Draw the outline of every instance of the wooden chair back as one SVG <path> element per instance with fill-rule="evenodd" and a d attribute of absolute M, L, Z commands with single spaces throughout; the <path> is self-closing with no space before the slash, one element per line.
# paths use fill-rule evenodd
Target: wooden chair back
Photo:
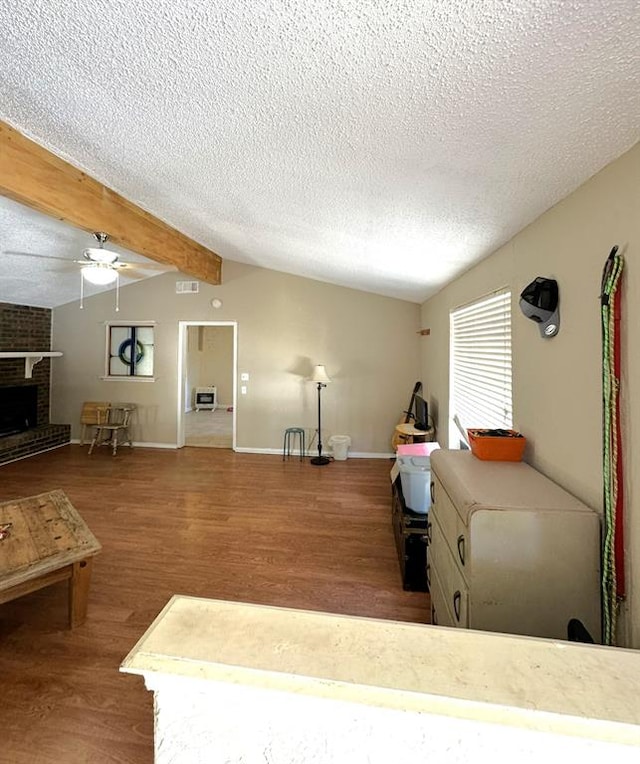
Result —
<path fill-rule="evenodd" d="M 83 403 L 80 421 L 82 425 L 98 425 L 106 422 L 110 405 L 110 402 L 104 402 L 88 401 Z"/>
<path fill-rule="evenodd" d="M 136 408 L 135 404 L 114 402 L 110 404 L 108 424 L 124 428 L 128 428 L 132 414 Z"/>
<path fill-rule="evenodd" d="M 87 427 L 97 426 L 106 423 L 108 419 L 110 403 L 102 401 L 87 401 L 83 403 L 80 420 L 82 426 L 81 437 L 81 444 L 84 444 Z"/>

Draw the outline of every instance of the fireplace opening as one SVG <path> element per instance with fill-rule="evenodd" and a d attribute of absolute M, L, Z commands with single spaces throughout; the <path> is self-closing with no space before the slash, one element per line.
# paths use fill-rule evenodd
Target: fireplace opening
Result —
<path fill-rule="evenodd" d="M 0 387 L 0 438 L 28 430 L 37 426 L 37 399 L 38 385 L 26 385 L 24 386 L 12 386 Z"/>

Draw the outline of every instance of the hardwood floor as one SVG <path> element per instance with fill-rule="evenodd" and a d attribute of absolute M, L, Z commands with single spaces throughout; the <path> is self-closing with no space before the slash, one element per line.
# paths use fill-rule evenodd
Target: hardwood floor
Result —
<path fill-rule="evenodd" d="M 60 584 L 0 606 L 0 763 L 153 762 L 153 701 L 141 678 L 119 674 L 121 661 L 173 593 L 419 622 L 428 621 L 428 594 L 403 592 L 390 521 L 389 461 L 348 459 L 319 469 L 294 459 L 284 462 L 277 456 L 238 454 L 226 450 L 186 448 L 179 451 L 123 448 L 114 459 L 105 449 L 88 456 L 86 447 L 72 446 L 0 467 L 0 502 L 61 487 L 104 547 L 95 561 L 86 623 L 70 632 L 66 627 L 67 610 L 66 585 Z"/>

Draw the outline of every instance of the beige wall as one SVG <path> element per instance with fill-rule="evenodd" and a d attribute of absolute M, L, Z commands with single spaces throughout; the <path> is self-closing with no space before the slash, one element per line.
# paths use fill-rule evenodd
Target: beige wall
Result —
<path fill-rule="evenodd" d="M 208 386 L 215 386 L 217 394 L 217 404 L 225 406 L 231 406 L 233 402 L 233 328 L 221 326 L 191 326 L 187 328 L 188 340 L 188 364 L 190 368 L 189 383 L 191 388 L 189 392 L 190 398 L 194 406 L 194 393 L 195 387 Z"/>
<path fill-rule="evenodd" d="M 285 426 L 305 426 L 311 434 L 317 424 L 316 389 L 306 381 L 315 363 L 324 363 L 334 382 L 323 392 L 323 440 L 327 441 L 331 434 L 350 434 L 353 452 L 389 453 L 391 434 L 418 374 L 420 361 L 418 339 L 419 305 L 228 261 L 224 263 L 223 286 L 201 285 L 198 295 L 175 295 L 175 282 L 183 277 L 170 273 L 128 286 L 121 291 L 120 312 L 115 314 L 113 292 L 86 299 L 84 311 L 79 311 L 77 302 L 53 310 L 53 345 L 65 355 L 56 362 L 52 380 L 53 420 L 73 423 L 73 438 L 79 435 L 78 417 L 83 399 L 127 400 L 140 406 L 133 439 L 153 443 L 176 444 L 178 321 L 238 321 L 238 372 L 249 372 L 248 395 L 237 397 L 237 446 L 252 449 L 280 449 Z M 105 320 L 132 320 L 156 320 L 156 382 L 130 381 L 103 381 Z M 209 303 L 214 296 L 223 300 L 223 308 L 215 311 Z"/>
<path fill-rule="evenodd" d="M 422 326 L 432 329 L 423 342 L 422 377 L 438 418 L 439 437 L 446 442 L 448 413 L 449 355 L 449 314 L 452 309 L 502 286 L 510 286 L 513 296 L 513 371 L 514 425 L 529 439 L 525 459 L 601 513 L 602 508 L 601 427 L 601 352 L 599 298 L 601 270 L 613 244 L 619 244 L 626 260 L 623 288 L 623 376 L 622 385 L 623 437 L 625 454 L 626 534 L 629 595 L 621 625 L 621 643 L 640 647 L 640 523 L 640 482 L 632 455 L 640 448 L 640 354 L 635 350 L 640 337 L 640 144 L 607 167 L 516 236 L 510 242 L 426 302 L 422 308 Z M 520 291 L 537 275 L 555 278 L 559 281 L 561 325 L 559 334 L 551 340 L 541 339 L 536 325 L 522 315 L 517 304 Z"/>
<path fill-rule="evenodd" d="M 217 388 L 218 401 L 221 405 L 230 406 L 233 402 L 233 327 L 204 327 L 203 334 L 203 365 L 202 372 L 205 379 L 209 379 Z"/>

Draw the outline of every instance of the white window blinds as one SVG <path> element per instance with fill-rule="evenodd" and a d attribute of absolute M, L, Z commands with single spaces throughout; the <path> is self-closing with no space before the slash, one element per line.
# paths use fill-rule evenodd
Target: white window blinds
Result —
<path fill-rule="evenodd" d="M 511 292 L 502 292 L 455 310 L 450 315 L 450 417 L 457 415 L 464 428 L 512 428 L 512 422 Z"/>

